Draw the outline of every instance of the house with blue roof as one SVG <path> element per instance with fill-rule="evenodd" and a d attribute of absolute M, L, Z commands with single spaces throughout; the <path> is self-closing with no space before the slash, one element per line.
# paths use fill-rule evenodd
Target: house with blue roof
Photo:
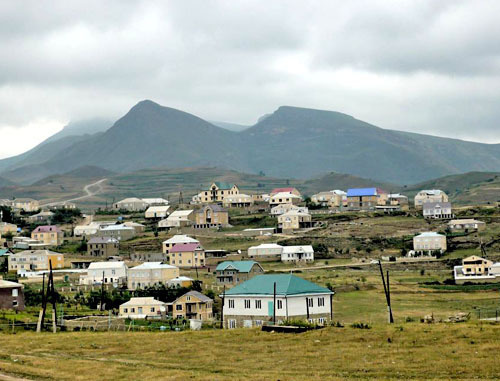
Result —
<path fill-rule="evenodd" d="M 205 203 L 222 203 L 225 197 L 230 196 L 236 195 L 240 193 L 237 185 L 232 183 L 218 181 L 214 181 L 208 189 L 202 191 L 197 195 L 193 197 L 192 203 L 196 204 Z"/>
<path fill-rule="evenodd" d="M 375 188 L 352 188 L 348 189 L 347 194 L 347 206 L 348 210 L 375 210 L 377 206 L 382 206 L 387 204 L 388 198 L 388 193 L 382 189 L 374 187 Z"/>
<path fill-rule="evenodd" d="M 326 288 L 291 274 L 262 274 L 254 277 L 232 288 L 221 295 L 223 302 L 223 319 L 225 328 L 257 327 L 266 324 L 278 324 L 287 320 L 306 320 L 312 323 L 325 324 L 333 319 L 333 298 L 334 292 Z"/>
<path fill-rule="evenodd" d="M 218 264 L 216 268 L 216 274 L 217 284 L 222 285 L 235 285 L 247 280 L 251 278 L 256 275 L 264 273 L 262 266 L 258 262 L 250 260 L 245 261 L 225 261 Z"/>

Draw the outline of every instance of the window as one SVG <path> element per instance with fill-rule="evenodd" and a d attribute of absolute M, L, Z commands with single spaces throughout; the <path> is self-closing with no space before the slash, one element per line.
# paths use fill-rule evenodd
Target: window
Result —
<path fill-rule="evenodd" d="M 18 295 L 18 289 L 12 289 L 12 295 L 13 297 L 17 297 Z"/>
<path fill-rule="evenodd" d="M 324 324 L 325 320 L 324 318 L 318 318 L 318 323 L 322 325 Z"/>
<path fill-rule="evenodd" d="M 181 304 L 177 304 L 176 306 L 176 310 L 179 311 L 183 310 L 182 309 L 182 305 Z"/>
<path fill-rule="evenodd" d="M 135 308 L 131 308 L 131 313 L 134 313 L 135 312 Z"/>
<path fill-rule="evenodd" d="M 277 309 L 282 309 L 283 307 L 283 305 L 282 300 L 277 300 Z"/>
<path fill-rule="evenodd" d="M 261 300 L 255 300 L 255 308 L 257 309 L 261 309 L 262 307 Z"/>
<path fill-rule="evenodd" d="M 18 302 L 19 301 L 15 300 L 13 302 L 13 307 L 17 307 L 18 306 Z"/>
<path fill-rule="evenodd" d="M 155 312 L 155 308 L 153 307 L 151 307 L 150 312 Z"/>
<path fill-rule="evenodd" d="M 324 301 L 324 297 L 319 297 L 318 300 L 318 307 L 321 307 L 325 305 Z"/>
<path fill-rule="evenodd" d="M 251 301 L 247 299 L 244 300 L 244 305 L 245 309 L 249 309 L 251 304 Z"/>
<path fill-rule="evenodd" d="M 229 303 L 229 308 L 234 308 L 235 304 L 233 299 L 231 299 L 227 302 Z"/>
<path fill-rule="evenodd" d="M 307 301 L 309 307 L 313 307 L 313 300 L 312 298 L 308 298 Z"/>
<path fill-rule="evenodd" d="M 124 313 L 127 313 L 128 311 L 128 309 L 126 308 L 124 308 Z"/>
<path fill-rule="evenodd" d="M 232 329 L 236 328 L 236 320 L 232 319 L 228 320 L 228 325 L 230 329 Z"/>
<path fill-rule="evenodd" d="M 255 326 L 259 327 L 262 326 L 262 320 L 255 320 Z"/>

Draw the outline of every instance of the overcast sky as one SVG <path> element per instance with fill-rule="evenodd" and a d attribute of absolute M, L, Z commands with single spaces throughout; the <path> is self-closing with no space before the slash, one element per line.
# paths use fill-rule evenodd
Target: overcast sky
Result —
<path fill-rule="evenodd" d="M 500 1 L 422 1 L 354 1 L 234 1 L 66 1 L 0 1 L 0 158 L 21 153 L 59 130 L 69 121 L 97 117 L 118 118 L 140 100 L 148 99 L 195 114 L 206 119 L 253 125 L 261 115 L 274 111 L 281 104 L 340 111 L 381 127 L 500 144 L 500 21 Z"/>

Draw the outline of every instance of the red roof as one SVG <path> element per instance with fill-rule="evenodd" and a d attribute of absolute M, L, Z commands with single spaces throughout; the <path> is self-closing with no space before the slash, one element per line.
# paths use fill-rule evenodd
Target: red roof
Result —
<path fill-rule="evenodd" d="M 273 189 L 271 193 L 273 194 L 275 193 L 288 192 L 292 192 L 296 189 L 292 187 L 287 187 L 285 188 L 277 188 Z"/>
<path fill-rule="evenodd" d="M 41 233 L 54 232 L 61 233 L 62 231 L 55 225 L 47 225 L 45 226 L 39 226 L 32 232 L 37 233 Z"/>
<path fill-rule="evenodd" d="M 171 252 L 190 252 L 194 251 L 199 248 L 200 250 L 201 248 L 201 246 L 197 243 L 179 243 L 181 244 L 176 244 L 168 251 Z"/>

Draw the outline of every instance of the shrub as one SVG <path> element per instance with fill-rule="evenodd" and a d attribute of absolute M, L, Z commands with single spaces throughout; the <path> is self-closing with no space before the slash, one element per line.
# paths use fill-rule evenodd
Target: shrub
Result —
<path fill-rule="evenodd" d="M 357 323 L 352 323 L 351 326 L 352 328 L 363 329 L 371 329 L 371 327 L 370 325 L 366 323 L 367 324 L 360 322 L 355 322 Z"/>

